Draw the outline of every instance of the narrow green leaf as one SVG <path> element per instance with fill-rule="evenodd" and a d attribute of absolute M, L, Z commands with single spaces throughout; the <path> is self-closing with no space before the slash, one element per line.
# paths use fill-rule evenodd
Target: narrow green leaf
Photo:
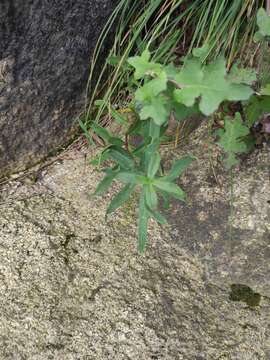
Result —
<path fill-rule="evenodd" d="M 97 188 L 94 193 L 94 196 L 98 196 L 101 195 L 108 190 L 108 189 L 111 185 L 113 181 L 116 177 L 117 176 L 117 172 L 113 173 L 109 173 L 111 174 L 105 176 L 102 181 L 98 184 Z"/>
<path fill-rule="evenodd" d="M 91 129 L 99 136 L 105 141 L 108 142 L 109 140 L 112 136 L 109 132 L 108 130 L 103 127 L 102 127 L 96 123 L 92 123 L 91 125 Z"/>
<path fill-rule="evenodd" d="M 139 184 L 139 178 L 138 174 L 132 172 L 128 172 L 122 171 L 117 174 L 117 179 L 125 183 L 130 184 Z"/>
<path fill-rule="evenodd" d="M 161 158 L 159 153 L 155 152 L 151 157 L 148 163 L 147 176 L 150 178 L 154 178 L 154 177 L 158 171 L 160 167 Z"/>
<path fill-rule="evenodd" d="M 151 217 L 152 218 L 158 222 L 159 224 L 163 225 L 167 224 L 167 220 L 166 219 L 163 215 L 156 211 L 154 211 L 149 208 L 148 207 L 148 211 Z"/>
<path fill-rule="evenodd" d="M 80 120 L 79 119 L 79 124 L 82 129 L 87 140 L 89 144 L 89 145 L 93 145 L 94 143 L 94 142 L 91 135 L 90 135 L 88 130 L 85 124 Z"/>
<path fill-rule="evenodd" d="M 158 204 L 158 199 L 157 194 L 153 186 L 153 185 L 149 184 L 151 185 L 144 185 L 145 200 L 147 205 L 150 209 L 154 210 L 157 208 Z"/>
<path fill-rule="evenodd" d="M 146 206 L 145 201 L 144 191 L 143 190 L 140 197 L 139 208 L 139 212 L 138 231 L 138 239 L 139 241 L 138 246 L 139 252 L 143 253 L 145 249 L 147 242 L 147 232 L 149 216 L 149 213 Z"/>
<path fill-rule="evenodd" d="M 155 180 L 154 182 L 154 186 L 161 190 L 166 192 L 171 196 L 175 198 L 180 200 L 185 201 L 186 197 L 186 195 L 184 191 L 174 183 L 162 180 Z"/>
<path fill-rule="evenodd" d="M 107 215 L 110 214 L 123 205 L 130 197 L 135 188 L 136 185 L 134 184 L 128 184 L 114 197 L 109 206 L 107 210 Z"/>
<path fill-rule="evenodd" d="M 170 199 L 168 193 L 167 193 L 163 191 L 159 190 L 160 195 L 161 194 L 163 201 L 163 208 L 165 209 L 169 209 L 170 207 Z"/>
<path fill-rule="evenodd" d="M 119 112 L 114 109 L 110 109 L 111 111 L 111 113 L 113 117 L 116 121 L 117 122 L 121 125 L 128 125 L 128 121 L 125 116 L 121 115 Z"/>
<path fill-rule="evenodd" d="M 115 146 L 110 148 L 110 157 L 118 163 L 122 168 L 127 169 L 133 169 L 135 165 L 134 159 L 131 157 L 129 153 L 120 147 L 117 147 Z"/>
<path fill-rule="evenodd" d="M 186 156 L 179 160 L 175 161 L 169 173 L 163 178 L 167 181 L 172 181 L 179 177 L 188 167 L 196 158 L 192 156 Z"/>

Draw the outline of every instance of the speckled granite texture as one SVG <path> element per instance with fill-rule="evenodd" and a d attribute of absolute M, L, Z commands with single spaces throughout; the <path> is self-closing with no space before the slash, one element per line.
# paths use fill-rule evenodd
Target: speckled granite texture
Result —
<path fill-rule="evenodd" d="M 182 151 L 198 154 L 198 160 L 180 181 L 189 195 L 189 203 L 184 206 L 174 202 L 169 219 L 169 225 L 162 228 L 152 222 L 149 231 L 149 246 L 144 256 L 136 253 L 136 223 L 133 203 L 128 204 L 105 222 L 104 217 L 106 204 L 118 185 L 104 198 L 94 199 L 90 197 L 101 175 L 86 162 L 83 151 L 70 150 L 62 159 L 40 173 L 33 185 L 30 178 L 7 184 L 1 188 L 0 211 L 0 360 L 139 360 L 270 360 L 269 239 L 269 202 L 270 198 L 269 169 L 269 149 L 264 149 L 249 156 L 235 173 L 235 211 L 232 239 L 228 235 L 228 186 L 227 175 L 215 166 L 217 183 L 213 180 L 208 158 L 202 148 L 201 131 L 194 135 L 193 143 Z M 232 301 L 230 286 L 234 283 L 246 285 L 261 295 L 259 306 L 253 307 L 242 301 Z M 92 156 L 95 150 L 87 151 L 88 156 Z"/>

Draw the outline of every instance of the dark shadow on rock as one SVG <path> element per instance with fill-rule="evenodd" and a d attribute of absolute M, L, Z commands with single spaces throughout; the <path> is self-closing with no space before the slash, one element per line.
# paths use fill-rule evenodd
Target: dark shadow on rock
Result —
<path fill-rule="evenodd" d="M 270 275 L 269 269 L 270 247 L 269 245 L 270 235 L 267 230 L 260 232 L 255 226 L 254 230 L 244 229 L 234 225 L 230 227 L 230 214 L 231 210 L 228 195 L 227 200 L 225 191 L 222 196 L 209 197 L 209 200 L 201 200 L 205 197 L 202 193 L 199 182 L 191 174 L 190 178 L 185 186 L 188 190 L 189 194 L 189 200 L 186 205 L 178 201 L 173 201 L 171 209 L 166 214 L 169 221 L 172 227 L 172 240 L 177 243 L 180 247 L 185 249 L 200 259 L 204 266 L 204 275 L 206 282 L 212 282 L 226 288 L 234 283 L 246 284 L 256 288 L 260 288 L 264 295 L 269 295 L 270 291 L 269 287 Z M 239 201 L 246 201 L 248 209 L 255 214 L 258 212 L 251 201 L 244 198 Z M 208 186 L 215 192 L 213 185 L 209 183 L 204 183 L 204 187 L 209 190 Z M 240 216 L 244 218 L 251 214 L 243 212 Z M 234 205 L 234 212 L 238 205 L 237 200 Z"/>
<path fill-rule="evenodd" d="M 119 0 L 65 0 L 51 1 L 29 0 L 1 0 L 0 5 L 0 172 L 0 177 L 9 173 L 24 169 L 48 155 L 49 152 L 64 144 L 74 132 L 74 121 L 82 109 L 84 102 L 84 94 L 88 77 L 90 60 L 102 29 Z"/>

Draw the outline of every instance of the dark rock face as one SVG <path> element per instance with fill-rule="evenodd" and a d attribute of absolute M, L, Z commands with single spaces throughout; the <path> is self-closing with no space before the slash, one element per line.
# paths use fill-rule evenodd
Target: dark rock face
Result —
<path fill-rule="evenodd" d="M 81 110 L 84 100 L 83 94 L 86 86 L 89 70 L 90 59 L 101 31 L 118 1 L 113 0 L 0 0 L 0 177 L 12 172 L 24 169 L 43 158 L 51 151 L 62 145 L 71 135 L 75 118 Z"/>

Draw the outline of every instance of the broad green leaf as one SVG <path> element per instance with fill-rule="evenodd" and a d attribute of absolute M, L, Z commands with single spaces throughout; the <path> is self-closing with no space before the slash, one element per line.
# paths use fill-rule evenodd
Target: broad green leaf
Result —
<path fill-rule="evenodd" d="M 270 84 L 265 85 L 260 91 L 261 95 L 270 96 Z"/>
<path fill-rule="evenodd" d="M 151 119 L 153 119 L 156 124 L 160 126 L 166 122 L 167 121 L 170 114 L 169 110 L 167 106 L 167 102 L 165 98 L 163 97 L 159 97 L 157 98 L 152 98 L 149 102 L 144 105 L 140 113 L 140 116 L 142 120 Z"/>
<path fill-rule="evenodd" d="M 259 118 L 264 112 L 270 112 L 270 96 L 254 96 L 256 95 L 252 96 L 248 104 L 245 109 L 246 112 L 247 122 L 248 127 L 252 127 Z"/>
<path fill-rule="evenodd" d="M 149 213 L 146 206 L 144 192 L 142 191 L 141 193 L 139 205 L 139 212 L 138 231 L 138 235 L 139 241 L 138 248 L 141 253 L 144 251 L 147 243 L 147 232 L 149 216 Z"/>
<path fill-rule="evenodd" d="M 188 107 L 186 106 L 175 101 L 174 101 L 172 106 L 174 110 L 175 114 L 176 120 L 180 122 L 193 115 L 200 114 L 199 108 L 198 108 L 197 104 L 192 105 L 194 106 Z"/>
<path fill-rule="evenodd" d="M 266 12 L 264 8 L 260 8 L 257 13 L 257 24 L 259 28 L 259 32 L 264 36 L 270 36 L 270 17 Z"/>
<path fill-rule="evenodd" d="M 154 178 L 154 177 L 158 171 L 160 167 L 161 158 L 159 153 L 155 152 L 151 157 L 148 164 L 147 175 L 150 178 Z"/>
<path fill-rule="evenodd" d="M 111 158 L 117 162 L 123 169 L 133 169 L 135 165 L 134 159 L 131 157 L 129 153 L 120 147 L 112 146 L 109 153 Z"/>
<path fill-rule="evenodd" d="M 209 44 L 205 43 L 202 47 L 198 48 L 194 48 L 192 52 L 193 56 L 198 58 L 202 61 L 204 61 L 208 55 L 209 53 L 210 48 Z"/>
<path fill-rule="evenodd" d="M 163 178 L 167 181 L 172 181 L 178 178 L 188 167 L 196 158 L 191 156 L 187 156 L 179 160 L 175 161 L 169 173 Z"/>
<path fill-rule="evenodd" d="M 116 210 L 124 204 L 130 197 L 135 188 L 136 185 L 134 184 L 128 184 L 114 197 L 109 206 L 107 210 L 107 215 L 110 214 Z"/>
<path fill-rule="evenodd" d="M 129 58 L 128 61 L 135 69 L 135 71 L 134 76 L 136 80 L 138 80 L 142 78 L 146 75 L 152 75 L 159 74 L 162 70 L 162 66 L 159 64 L 152 62 L 150 62 L 150 57 L 151 57 L 150 53 L 148 49 L 146 49 L 142 54 L 141 56 L 137 56 Z"/>
<path fill-rule="evenodd" d="M 145 201 L 147 205 L 150 209 L 154 210 L 157 208 L 158 204 L 158 199 L 157 194 L 153 186 L 153 185 L 149 184 L 151 185 L 144 185 Z"/>
<path fill-rule="evenodd" d="M 139 113 L 141 119 L 144 120 L 151 118 L 155 121 L 156 124 L 160 125 L 166 122 L 168 118 L 169 114 L 169 110 L 167 106 L 167 102 L 165 97 L 160 95 L 160 94 L 167 89 L 167 77 L 165 72 L 163 71 L 158 78 L 156 78 L 148 82 L 136 91 L 135 96 L 135 100 L 141 105 Z"/>
<path fill-rule="evenodd" d="M 238 161 L 236 158 L 236 154 L 243 153 L 247 151 L 247 146 L 241 138 L 249 134 L 249 128 L 243 124 L 240 113 L 236 113 L 234 119 L 228 118 L 228 116 L 225 120 L 224 130 L 219 130 L 218 135 L 220 136 L 220 140 L 218 142 L 219 146 L 221 146 L 226 153 L 227 157 L 225 164 L 226 168 L 229 169 L 238 163 Z"/>
<path fill-rule="evenodd" d="M 162 180 L 155 180 L 153 184 L 154 184 L 154 186 L 161 190 L 166 192 L 171 196 L 175 198 L 180 200 L 185 201 L 186 197 L 186 195 L 182 189 L 180 187 L 173 183 L 168 181 L 165 181 L 161 179 Z"/>
<path fill-rule="evenodd" d="M 238 65 L 240 64 L 237 63 L 233 65 L 228 75 L 227 74 L 227 79 L 235 84 L 243 84 L 252 85 L 257 79 L 257 75 L 255 70 L 251 68 L 245 68 Z"/>
<path fill-rule="evenodd" d="M 206 115 L 209 115 L 215 111 L 224 100 L 238 101 L 243 100 L 247 100 L 253 92 L 249 86 L 241 84 L 235 83 L 226 77 L 226 64 L 225 59 L 220 57 L 210 64 L 203 67 L 198 59 L 192 59 L 187 61 L 184 66 L 175 79 L 181 88 L 174 91 L 174 96 L 177 102 L 184 104 L 186 106 L 193 106 L 196 99 L 200 97 L 199 106 L 202 113 Z"/>
<path fill-rule="evenodd" d="M 97 188 L 94 193 L 94 196 L 99 196 L 101 195 L 108 190 L 115 178 L 117 177 L 118 173 L 117 171 L 115 172 L 110 173 L 104 177 L 102 181 L 98 184 Z"/>
<path fill-rule="evenodd" d="M 264 38 L 263 34 L 259 31 L 257 31 L 254 35 L 253 39 L 255 43 L 256 43 L 260 42 L 264 40 Z"/>

